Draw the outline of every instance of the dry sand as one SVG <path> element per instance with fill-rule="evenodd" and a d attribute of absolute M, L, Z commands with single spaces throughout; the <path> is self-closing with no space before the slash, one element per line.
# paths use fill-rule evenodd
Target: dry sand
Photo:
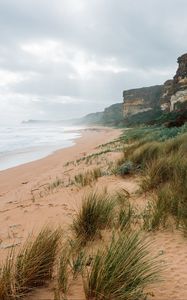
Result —
<path fill-rule="evenodd" d="M 98 146 L 113 140 L 119 136 L 121 130 L 105 128 L 85 130 L 80 138 L 76 142 L 75 146 L 55 152 L 54 154 L 40 160 L 7 170 L 0 172 L 0 256 L 2 261 L 14 243 L 18 249 L 31 231 L 37 232 L 45 223 L 53 225 L 61 225 L 67 233 L 75 212 L 80 205 L 82 197 L 91 187 L 81 188 L 74 184 L 70 184 L 74 176 L 79 173 L 94 168 L 99 167 L 103 169 L 109 164 L 113 162 L 122 155 L 118 152 L 111 152 L 104 154 L 92 159 L 86 164 L 83 160 L 76 163 L 75 161 L 94 153 L 101 151 Z M 150 239 L 154 241 L 153 252 L 161 254 L 161 259 L 164 266 L 163 282 L 155 286 L 151 289 L 154 293 L 154 300 L 187 300 L 187 241 L 180 232 L 169 231 L 160 231 L 154 234 L 150 232 Z M 92 186 L 99 189 L 107 187 L 109 191 L 117 190 L 121 187 L 129 191 L 135 204 L 140 205 L 146 201 L 144 196 L 139 197 L 136 193 L 138 189 L 138 179 L 135 177 L 128 177 L 124 179 L 114 176 L 103 176 Z M 79 278 L 71 285 L 67 300 L 85 300 L 81 279 Z M 31 300 L 41 300 L 54 299 L 52 285 L 39 290 L 27 298 Z M 61 185 L 55 188 L 53 183 L 56 182 L 57 178 L 64 182 Z M 49 184 L 52 184 L 49 190 Z"/>

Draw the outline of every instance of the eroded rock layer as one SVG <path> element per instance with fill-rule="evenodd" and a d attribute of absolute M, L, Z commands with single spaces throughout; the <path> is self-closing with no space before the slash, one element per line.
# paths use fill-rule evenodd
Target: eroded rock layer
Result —
<path fill-rule="evenodd" d="M 161 85 L 156 85 L 158 86 L 154 86 L 141 88 L 129 90 L 123 92 L 124 110 L 124 116 L 128 116 L 136 114 L 141 112 L 145 112 L 153 109 L 159 106 L 159 100 L 161 96 L 163 88 L 163 86 Z"/>

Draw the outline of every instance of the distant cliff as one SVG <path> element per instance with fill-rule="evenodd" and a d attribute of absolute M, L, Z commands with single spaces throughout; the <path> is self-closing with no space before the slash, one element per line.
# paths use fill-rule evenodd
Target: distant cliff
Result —
<path fill-rule="evenodd" d="M 93 125 L 109 125 L 113 126 L 118 125 L 124 120 L 123 113 L 123 103 L 117 103 L 105 108 L 106 109 L 102 112 L 92 113 L 85 116 L 84 117 L 79 119 L 76 123 L 82 124 Z"/>
<path fill-rule="evenodd" d="M 55 124 L 53 123 L 58 124 L 66 126 L 75 125 L 96 125 L 111 126 L 122 125 L 124 120 L 123 113 L 123 103 L 116 103 L 106 108 L 101 112 L 91 113 L 81 118 L 66 120 L 53 121 L 47 120 L 32 120 L 24 121 L 21 123 L 28 124 Z"/>
<path fill-rule="evenodd" d="M 157 86 L 146 87 L 128 90 L 124 91 L 123 94 L 123 100 L 124 104 L 123 109 L 124 117 L 127 118 L 138 113 L 141 113 L 159 108 L 160 107 L 159 100 L 162 94 L 163 90 L 163 85 L 155 85 Z"/>

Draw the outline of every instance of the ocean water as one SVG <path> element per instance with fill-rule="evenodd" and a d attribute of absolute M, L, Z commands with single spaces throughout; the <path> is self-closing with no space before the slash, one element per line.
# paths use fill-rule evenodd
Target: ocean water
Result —
<path fill-rule="evenodd" d="M 74 145 L 76 139 L 81 136 L 80 127 L 66 127 L 61 125 L 51 124 L 23 124 L 15 126 L 0 126 L 0 171 L 23 164 L 29 162 L 45 157 L 57 150 L 63 148 L 69 147 Z"/>

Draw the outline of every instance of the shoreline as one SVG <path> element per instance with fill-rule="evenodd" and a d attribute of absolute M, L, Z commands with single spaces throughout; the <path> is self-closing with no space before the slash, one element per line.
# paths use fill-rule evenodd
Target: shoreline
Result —
<path fill-rule="evenodd" d="M 15 243 L 17 249 L 25 241 L 30 234 L 36 233 L 46 224 L 50 224 L 50 226 L 60 226 L 67 231 L 75 212 L 82 202 L 82 198 L 86 191 L 90 190 L 90 186 L 80 188 L 75 184 L 71 185 L 70 181 L 73 180 L 75 175 L 86 172 L 91 169 L 101 167 L 95 161 L 91 166 L 80 160 L 87 156 L 91 155 L 100 151 L 97 146 L 110 142 L 119 137 L 122 130 L 105 127 L 99 128 L 86 128 L 81 137 L 77 139 L 75 145 L 56 151 L 52 154 L 42 159 L 19 166 L 5 170 L 0 172 L 0 252 L 1 260 L 5 259 L 9 250 Z M 49 189 L 58 179 L 65 184 L 56 188 Z M 115 159 L 114 153 L 109 153 L 110 159 Z M 104 180 L 103 187 L 107 184 Z M 81 163 L 75 163 L 79 159 Z M 119 158 L 119 153 L 116 154 Z"/>
<path fill-rule="evenodd" d="M 75 141 L 79 138 L 81 137 L 82 131 L 85 129 L 79 127 L 72 129 L 69 126 L 68 130 L 64 127 L 64 132 L 61 133 L 61 136 L 57 135 L 60 139 L 59 142 L 52 142 L 48 144 L 43 145 L 39 143 L 37 144 L 39 145 L 28 145 L 25 147 L 18 147 L 13 150 L 9 150 L 2 152 L 1 151 L 0 160 L 0 172 L 32 162 L 42 159 L 51 155 L 57 151 L 63 149 L 68 148 L 75 145 Z M 57 129 L 56 127 L 57 131 L 58 133 L 58 127 Z"/>
<path fill-rule="evenodd" d="M 12 190 L 24 184 L 25 182 L 30 183 L 34 181 L 42 179 L 43 180 L 51 177 L 53 172 L 59 173 L 65 163 L 69 161 L 78 159 L 83 156 L 88 154 L 101 144 L 112 140 L 118 137 L 121 133 L 121 129 L 117 129 L 106 127 L 88 127 L 83 129 L 79 129 L 78 132 L 81 132 L 81 136 L 73 140 L 74 145 L 64 148 L 58 149 L 46 156 L 42 158 L 29 162 L 13 167 L 0 171 L 0 204 L 2 201 L 3 196 Z"/>

